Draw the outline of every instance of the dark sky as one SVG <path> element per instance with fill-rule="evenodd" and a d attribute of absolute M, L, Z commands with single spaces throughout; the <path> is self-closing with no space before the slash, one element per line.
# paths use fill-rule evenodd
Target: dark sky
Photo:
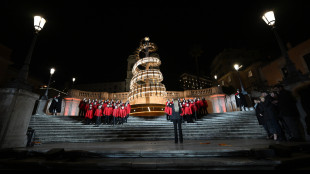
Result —
<path fill-rule="evenodd" d="M 149 36 L 152 42 L 156 43 L 158 47 L 158 53 L 162 62 L 160 68 L 164 76 L 163 82 L 168 90 L 174 90 L 179 75 L 185 72 L 195 72 L 194 59 L 189 55 L 190 48 L 194 45 L 199 45 L 203 48 L 204 52 L 199 61 L 200 68 L 208 75 L 210 61 L 225 48 L 259 49 L 266 55 L 271 54 L 280 55 L 280 51 L 274 36 L 270 29 L 261 18 L 264 11 L 271 9 L 275 10 L 277 30 L 284 42 L 290 41 L 293 46 L 310 38 L 310 7 L 307 1 L 284 0 L 272 1 L 220 1 L 188 1 L 184 0 L 174 1 L 91 1 L 37 1 L 29 0 L 25 1 L 7 0 L 0 7 L 1 13 L 0 42 L 13 50 L 12 59 L 16 68 L 20 68 L 26 56 L 32 40 L 34 31 L 33 26 L 33 16 L 38 14 L 44 16 L 47 21 L 38 38 L 31 62 L 30 74 L 47 83 L 49 76 L 49 68 L 55 67 L 56 71 L 53 77 L 55 81 L 54 85 L 61 86 L 66 82 L 70 82 L 74 75 L 77 79 L 76 83 L 87 83 L 117 81 L 123 81 L 126 77 L 127 57 L 135 51 L 143 37 Z"/>

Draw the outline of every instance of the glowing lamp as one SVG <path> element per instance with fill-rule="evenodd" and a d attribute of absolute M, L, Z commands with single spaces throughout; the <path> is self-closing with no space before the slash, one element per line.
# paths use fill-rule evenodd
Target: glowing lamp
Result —
<path fill-rule="evenodd" d="M 236 65 L 235 63 L 234 68 L 237 72 L 242 66 L 243 65 L 239 66 L 237 63 Z"/>
<path fill-rule="evenodd" d="M 149 37 L 145 37 L 144 40 L 146 41 L 150 41 Z"/>
<path fill-rule="evenodd" d="M 270 26 L 274 26 L 275 22 L 275 18 L 274 13 L 273 11 L 269 11 L 265 13 L 262 17 L 262 18 L 266 23 L 266 24 Z"/>
<path fill-rule="evenodd" d="M 53 68 L 50 69 L 50 74 L 53 75 L 55 71 L 55 69 Z"/>
<path fill-rule="evenodd" d="M 40 16 L 34 16 L 34 25 L 36 32 L 38 32 L 43 29 L 43 27 L 46 22 L 46 20 Z"/>
<path fill-rule="evenodd" d="M 72 80 L 74 83 L 76 79 L 73 77 Z"/>
<path fill-rule="evenodd" d="M 217 79 L 217 75 L 214 75 L 214 79 Z"/>

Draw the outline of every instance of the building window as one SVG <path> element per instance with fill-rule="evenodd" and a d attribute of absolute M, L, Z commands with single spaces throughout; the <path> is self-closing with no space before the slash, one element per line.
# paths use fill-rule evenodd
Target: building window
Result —
<path fill-rule="evenodd" d="M 228 82 L 231 82 L 231 78 L 232 77 L 228 76 Z"/>
<path fill-rule="evenodd" d="M 224 81 L 222 79 L 222 85 L 225 85 Z"/>
<path fill-rule="evenodd" d="M 253 75 L 251 69 L 248 73 L 248 77 L 252 77 Z"/>

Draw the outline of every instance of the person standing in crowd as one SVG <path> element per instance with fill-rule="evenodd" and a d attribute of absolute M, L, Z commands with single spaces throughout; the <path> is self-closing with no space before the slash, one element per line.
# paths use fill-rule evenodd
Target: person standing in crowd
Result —
<path fill-rule="evenodd" d="M 197 111 L 196 106 L 197 105 L 195 105 L 193 100 L 191 100 L 190 105 L 190 107 L 192 111 L 192 116 L 191 116 L 194 120 L 195 118 L 195 122 L 197 120 L 196 109 Z"/>
<path fill-rule="evenodd" d="M 107 106 L 104 110 L 105 122 L 106 124 L 110 124 L 111 118 L 113 111 L 112 105 L 111 104 L 107 104 Z"/>
<path fill-rule="evenodd" d="M 86 125 L 89 125 L 90 124 L 92 119 L 93 119 L 93 111 L 92 104 L 89 104 L 87 108 L 87 110 L 85 116 L 86 121 Z"/>
<path fill-rule="evenodd" d="M 208 109 L 208 104 L 206 99 L 204 98 L 202 98 L 203 108 L 203 115 L 207 115 L 208 114 L 207 107 Z"/>
<path fill-rule="evenodd" d="M 125 118 L 127 114 L 127 112 L 124 106 L 125 105 L 121 105 L 121 107 L 119 111 L 119 117 L 120 121 L 119 121 L 121 125 L 122 123 L 122 126 L 125 120 Z"/>
<path fill-rule="evenodd" d="M 113 115 L 113 126 L 118 123 L 119 111 L 118 107 L 116 104 L 114 107 L 112 117 Z"/>
<path fill-rule="evenodd" d="M 192 111 L 190 105 L 189 107 L 189 103 L 186 103 L 186 105 L 184 109 L 184 114 L 186 118 L 187 123 L 193 123 L 191 116 L 192 115 Z"/>
<path fill-rule="evenodd" d="M 254 106 L 257 119 L 258 120 L 258 124 L 263 126 L 267 134 L 267 139 L 270 139 L 271 135 L 264 121 L 263 114 L 263 105 L 261 104 L 261 100 L 259 97 L 258 99 L 254 99 Z"/>
<path fill-rule="evenodd" d="M 131 111 L 131 106 L 128 100 L 125 104 L 126 113 L 127 115 L 125 117 L 125 121 L 127 124 L 127 120 Z"/>
<path fill-rule="evenodd" d="M 170 115 L 168 114 L 169 112 L 169 106 L 168 106 L 170 102 L 169 99 L 167 99 L 164 111 L 166 114 L 166 119 L 169 120 L 170 120 Z"/>
<path fill-rule="evenodd" d="M 281 129 L 279 124 L 276 119 L 276 116 L 275 107 L 272 103 L 272 101 L 271 96 L 266 93 L 262 93 L 264 94 L 260 97 L 260 103 L 261 103 L 263 107 L 262 108 L 261 115 L 262 115 L 264 119 L 264 123 L 265 123 L 267 128 L 269 132 L 273 137 L 273 139 L 278 141 L 282 140 L 283 137 L 281 137 Z"/>
<path fill-rule="evenodd" d="M 179 143 L 178 142 L 179 139 L 180 143 L 183 143 L 183 137 L 181 123 L 182 125 L 181 118 L 181 114 L 180 116 L 181 109 L 180 105 L 178 101 L 179 100 L 174 100 L 173 103 L 170 103 L 169 106 L 170 107 L 172 112 L 171 115 L 171 120 L 173 121 L 174 129 L 175 139 L 175 143 Z"/>
<path fill-rule="evenodd" d="M 84 99 L 80 101 L 79 106 L 79 116 L 83 118 L 84 116 L 85 118 L 85 112 L 86 98 L 84 98 Z"/>
<path fill-rule="evenodd" d="M 58 115 L 56 114 L 61 112 L 62 102 L 62 98 L 60 96 L 60 92 L 58 95 L 53 98 L 51 104 L 49 108 L 49 112 L 53 114 L 51 115 Z"/>
<path fill-rule="evenodd" d="M 102 105 L 99 105 L 96 109 L 94 115 L 96 122 L 96 126 L 98 127 L 101 123 L 101 119 L 103 115 L 102 109 Z"/>
<path fill-rule="evenodd" d="M 237 93 L 235 93 L 235 98 L 237 106 L 238 107 L 240 108 L 240 111 L 245 111 L 245 109 L 246 105 L 247 107 L 245 98 L 243 94 L 239 92 L 239 89 L 237 89 Z"/>
<path fill-rule="evenodd" d="M 300 125 L 299 118 L 300 117 L 299 112 L 296 105 L 296 100 L 290 91 L 283 89 L 285 88 L 281 85 L 276 85 L 274 89 L 278 92 L 278 101 L 279 117 L 283 122 L 284 127 L 286 130 L 287 135 L 286 135 L 289 141 L 302 141 L 302 136 L 301 132 L 303 132 L 304 131 L 299 129 L 302 127 L 298 125 Z"/>

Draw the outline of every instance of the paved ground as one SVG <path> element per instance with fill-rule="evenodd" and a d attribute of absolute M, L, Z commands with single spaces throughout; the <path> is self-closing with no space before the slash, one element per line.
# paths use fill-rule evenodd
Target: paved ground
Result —
<path fill-rule="evenodd" d="M 55 169 L 84 170 L 232 170 L 264 170 L 285 169 L 289 163 L 289 169 L 310 169 L 305 165 L 301 165 L 300 160 L 306 161 L 310 161 L 310 143 L 306 142 L 277 142 L 272 140 L 256 139 L 224 140 L 194 140 L 186 141 L 186 138 L 183 144 L 175 144 L 174 141 L 136 141 L 114 142 L 90 143 L 43 144 L 25 148 L 1 149 L 0 169 L 5 170 L 16 170 L 20 169 L 25 170 L 42 169 L 46 170 Z M 269 147 L 275 147 L 272 151 Z M 292 149 L 295 149 L 294 154 L 293 153 Z"/>

